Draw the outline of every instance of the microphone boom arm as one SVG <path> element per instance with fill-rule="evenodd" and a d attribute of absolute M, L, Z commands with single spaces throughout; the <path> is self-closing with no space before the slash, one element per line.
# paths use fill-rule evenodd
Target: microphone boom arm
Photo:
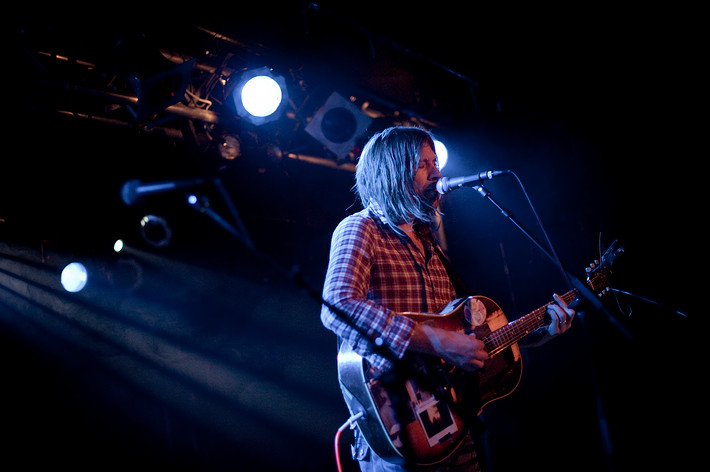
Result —
<path fill-rule="evenodd" d="M 528 231 L 506 210 L 502 207 L 492 198 L 491 194 L 483 185 L 478 185 L 473 187 L 482 197 L 490 202 L 512 223 L 537 246 L 540 251 L 551 260 L 554 264 L 558 266 L 570 285 L 577 290 L 580 295 L 596 309 L 605 314 L 610 321 L 630 340 L 632 337 L 629 331 L 622 325 L 618 321 L 604 306 L 600 298 L 593 293 L 586 284 L 567 271 L 563 265 Z"/>

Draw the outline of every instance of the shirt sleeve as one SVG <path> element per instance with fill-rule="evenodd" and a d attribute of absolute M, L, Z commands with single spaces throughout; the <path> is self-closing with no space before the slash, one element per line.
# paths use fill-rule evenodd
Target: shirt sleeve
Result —
<path fill-rule="evenodd" d="M 321 319 L 324 326 L 349 343 L 355 352 L 368 359 L 377 370 L 385 370 L 391 367 L 391 362 L 374 352 L 373 341 L 389 350 L 395 358 L 402 358 L 408 346 L 415 323 L 407 317 L 400 316 L 386 307 L 376 303 L 368 298 L 373 251 L 377 250 L 377 237 L 376 224 L 366 217 L 357 214 L 349 217 L 342 221 L 335 230 L 332 237 L 329 262 L 324 284 L 323 295 L 324 304 L 321 313 Z"/>

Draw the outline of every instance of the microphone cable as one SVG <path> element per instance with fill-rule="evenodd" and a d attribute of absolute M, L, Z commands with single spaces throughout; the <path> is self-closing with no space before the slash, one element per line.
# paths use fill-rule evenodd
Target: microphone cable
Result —
<path fill-rule="evenodd" d="M 334 449 L 337 468 L 338 472 L 342 472 L 342 467 L 340 457 L 340 449 L 339 447 L 340 437 L 343 431 L 348 428 L 352 428 L 355 422 L 366 414 L 363 410 L 351 416 L 345 423 L 344 423 L 339 427 L 335 435 L 334 444 Z"/>

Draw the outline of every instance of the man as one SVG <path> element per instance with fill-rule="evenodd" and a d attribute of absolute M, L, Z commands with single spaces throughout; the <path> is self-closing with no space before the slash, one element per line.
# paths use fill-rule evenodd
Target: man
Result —
<path fill-rule="evenodd" d="M 345 218 L 336 228 L 332 237 L 329 263 L 323 290 L 324 305 L 321 314 L 322 323 L 368 362 L 368 376 L 375 379 L 396 368 L 395 363 L 410 354 L 432 356 L 468 373 L 482 368 L 488 356 L 483 342 L 474 335 L 417 322 L 401 313 L 438 313 L 454 299 L 468 294 L 457 293 L 435 237 L 439 196 L 435 185 L 440 178 L 433 138 L 428 131 L 412 127 L 391 127 L 373 136 L 364 147 L 356 168 L 356 189 L 364 209 Z M 355 457 L 363 471 L 448 470 L 481 471 L 473 440 L 469 438 L 448 457 L 428 467 L 420 467 L 415 464 L 403 465 L 383 460 L 365 442 L 363 436 L 356 431 Z M 545 342 L 568 329 L 576 313 L 555 295 L 555 303 L 548 305 L 551 324 L 535 333 L 535 345 Z"/>

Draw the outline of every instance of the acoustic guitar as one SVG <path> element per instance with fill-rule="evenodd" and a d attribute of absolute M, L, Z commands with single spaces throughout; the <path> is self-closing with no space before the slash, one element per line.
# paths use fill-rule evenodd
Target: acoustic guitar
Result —
<path fill-rule="evenodd" d="M 538 328 L 548 325 L 551 321 L 545 305 L 512 321 L 508 321 L 500 306 L 489 298 L 482 296 L 470 296 L 453 300 L 439 313 L 401 313 L 396 316 L 406 316 L 415 321 L 439 328 L 468 334 L 474 333 L 484 344 L 489 356 L 483 367 L 475 372 L 466 372 L 432 356 L 414 355 L 404 358 L 410 368 L 404 374 L 396 369 L 379 377 L 371 375 L 366 361 L 351 348 L 347 342 L 342 342 L 338 353 L 337 364 L 341 390 L 351 414 L 364 413 L 355 423 L 372 449 L 385 460 L 396 463 L 411 463 L 419 465 L 431 465 L 445 460 L 460 446 L 467 433 L 467 415 L 477 414 L 489 403 L 513 393 L 521 380 L 523 363 L 517 342 Z M 608 277 L 612 261 L 624 249 L 613 245 L 603 256 L 601 263 L 596 261 L 587 268 L 587 285 L 597 296 L 609 291 Z M 579 294 L 576 288 L 560 296 L 569 305 Z"/>

